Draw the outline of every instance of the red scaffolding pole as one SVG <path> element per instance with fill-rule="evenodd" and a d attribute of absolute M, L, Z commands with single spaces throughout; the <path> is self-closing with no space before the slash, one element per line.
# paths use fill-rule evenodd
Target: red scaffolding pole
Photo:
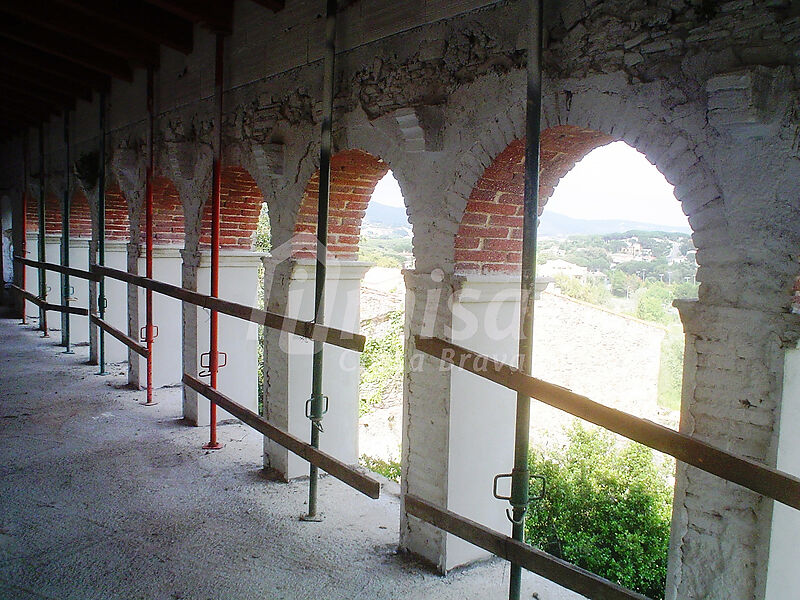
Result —
<path fill-rule="evenodd" d="M 153 187 L 152 183 L 154 167 L 154 109 L 153 105 L 154 89 L 154 72 L 152 67 L 147 70 L 147 104 L 149 133 L 148 140 L 148 165 L 146 171 L 145 239 L 146 249 L 146 277 L 152 279 L 153 275 Z M 145 339 L 147 351 L 146 360 L 146 400 L 145 405 L 151 406 L 157 403 L 153 400 L 153 345 L 154 341 L 153 330 L 153 293 L 149 288 L 146 292 L 146 314 Z"/>
<path fill-rule="evenodd" d="M 217 128 L 217 135 L 213 171 L 212 196 L 211 251 L 211 296 L 215 298 L 219 297 L 219 253 L 220 219 L 221 168 L 222 150 L 222 106 L 224 38 L 222 33 L 216 33 L 215 81 L 215 93 Z M 209 357 L 210 387 L 217 390 L 217 377 L 219 366 L 218 339 L 218 312 L 212 309 L 210 317 L 210 340 Z M 219 449 L 223 446 L 217 441 L 217 418 L 216 403 L 210 402 L 210 435 L 209 442 L 202 447 L 205 449 Z"/>
<path fill-rule="evenodd" d="M 21 255 L 27 259 L 27 204 L 28 182 L 28 132 L 26 131 L 24 135 L 23 164 L 23 179 L 22 210 L 21 227 L 22 231 L 21 240 Z M 23 264 L 21 271 L 21 276 L 20 280 L 22 289 L 27 291 L 26 278 L 26 268 Z M 22 308 L 21 325 L 27 324 L 26 311 L 26 302 L 23 296 L 21 310 Z"/>

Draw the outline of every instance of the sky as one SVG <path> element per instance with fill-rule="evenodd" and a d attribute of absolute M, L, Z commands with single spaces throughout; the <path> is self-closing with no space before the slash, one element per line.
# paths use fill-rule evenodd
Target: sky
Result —
<path fill-rule="evenodd" d="M 653 165 L 640 153 L 623 142 L 615 142 L 591 152 L 570 171 L 560 182 L 546 206 L 545 213 L 552 212 L 580 219 L 621 219 L 664 225 L 688 227 L 688 221 L 673 194 L 673 188 Z M 399 207 L 404 206 L 399 186 L 390 171 L 376 186 L 372 199 L 376 203 Z"/>

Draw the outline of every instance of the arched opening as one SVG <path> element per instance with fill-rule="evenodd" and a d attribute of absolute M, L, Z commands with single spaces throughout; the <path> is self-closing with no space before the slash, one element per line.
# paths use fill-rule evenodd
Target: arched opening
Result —
<path fill-rule="evenodd" d="M 610 200 L 599 195 L 603 177 L 616 182 L 616 194 L 624 195 L 625 182 L 640 179 L 635 173 L 651 169 L 669 190 L 670 209 L 679 206 L 663 176 L 640 154 L 605 134 L 572 126 L 558 126 L 541 133 L 540 216 L 534 343 L 534 375 L 619 409 L 677 428 L 683 360 L 682 327 L 671 302 L 677 296 L 696 294 L 694 253 L 686 217 L 679 227 L 661 227 L 658 221 L 646 223 L 632 215 L 634 203 L 613 213 Z M 551 495 L 533 506 L 528 521 L 528 537 L 535 545 L 653 597 L 663 597 L 670 524 L 674 461 L 587 426 L 578 425 L 566 414 L 533 402 L 531 469 L 547 475 Z M 524 139 L 511 143 L 491 164 L 472 190 L 455 242 L 455 270 L 465 281 L 462 292 L 491 280 L 518 283 L 521 261 L 524 168 Z M 515 363 L 516 329 L 519 311 L 513 284 L 509 293 L 499 288 L 487 302 L 464 300 L 461 305 L 486 329 L 477 334 L 456 321 L 453 334 L 471 348 L 485 344 L 494 356 L 502 343 L 505 362 Z M 471 415 L 456 415 L 481 383 L 465 373 L 454 373 L 452 418 L 460 421 L 462 432 L 451 444 L 451 452 L 481 453 L 475 444 L 483 435 L 485 444 L 492 443 L 475 422 L 481 404 L 477 399 Z M 606 486 L 602 494 L 630 494 L 632 487 L 646 484 L 651 490 L 640 498 L 648 507 L 632 516 L 597 513 L 597 522 L 615 522 L 602 536 L 581 521 L 581 512 L 603 505 L 602 495 L 581 497 L 576 491 Z M 567 214 L 556 213 L 557 203 L 569 204 L 564 192 L 573 176 L 583 179 L 582 197 Z M 583 167 L 607 151 L 616 157 L 591 175 Z M 605 550 L 589 553 L 581 545 L 594 535 L 591 545 Z M 652 193 L 640 186 L 638 200 L 646 204 Z M 598 215 L 588 213 L 596 205 L 606 206 Z M 634 566 L 628 556 L 645 562 Z M 543 210 L 551 196 L 553 209 Z M 636 543 L 629 544 L 630 535 L 638 535 Z"/>
<path fill-rule="evenodd" d="M 411 231 L 399 186 L 385 161 L 362 150 L 346 150 L 332 156 L 328 238 L 328 276 L 326 280 L 326 323 L 344 330 L 365 333 L 369 340 L 363 355 L 328 347 L 325 351 L 325 392 L 330 398 L 331 409 L 324 419 L 331 424 L 321 444 L 335 455 L 351 463 L 360 459 L 369 467 L 394 477 L 399 470 L 401 427 L 403 336 L 405 288 L 401 271 L 411 259 Z M 289 309 L 302 318 L 313 316 L 313 281 L 319 176 L 318 171 L 309 180 L 300 204 L 292 245 L 292 254 L 296 262 L 289 294 Z M 310 391 L 310 355 L 297 356 L 298 373 L 303 373 L 302 388 Z M 308 421 L 297 420 L 298 435 L 307 436 Z M 308 360 L 308 368 L 303 372 L 299 366 L 303 360 Z M 304 393 L 289 402 L 299 402 Z"/>
<path fill-rule="evenodd" d="M 86 271 L 89 267 L 90 245 L 92 234 L 92 218 L 88 199 L 80 188 L 76 188 L 72 194 L 69 206 L 69 247 L 61 250 L 69 253 L 69 266 Z M 70 315 L 70 338 L 73 346 L 83 346 L 88 345 L 89 337 L 89 325 L 88 318 L 80 315 Z M 90 286 L 88 281 L 77 278 L 70 278 L 70 305 L 85 308 L 89 307 Z M 66 315 L 61 318 L 66 319 Z"/>

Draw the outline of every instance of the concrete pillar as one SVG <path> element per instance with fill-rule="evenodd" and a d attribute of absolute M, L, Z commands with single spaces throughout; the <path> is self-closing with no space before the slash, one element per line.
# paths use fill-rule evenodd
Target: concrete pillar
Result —
<path fill-rule="evenodd" d="M 158 336 L 155 340 L 153 350 L 153 378 L 154 388 L 179 384 L 182 378 L 181 323 L 181 301 L 163 295 L 154 293 L 153 298 L 154 324 L 158 326 Z M 175 285 L 181 286 L 181 272 L 182 262 L 180 249 L 175 247 L 156 247 L 153 253 L 153 275 L 154 279 Z M 146 361 L 139 356 L 134 365 L 138 370 L 138 380 L 144 385 L 146 381 Z M 139 298 L 139 322 L 143 324 L 145 320 L 145 293 L 140 293 Z M 144 258 L 140 258 L 139 273 L 145 273 Z M 126 260 L 122 250 L 118 260 Z M 120 291 L 123 298 L 127 295 L 123 287 Z"/>
<path fill-rule="evenodd" d="M 306 403 L 311 395 L 311 383 L 313 343 L 293 335 L 268 329 L 265 333 L 265 396 L 264 413 L 271 423 L 304 440 L 310 437 L 310 422 L 305 416 Z M 323 393 L 329 397 L 329 411 L 324 417 L 320 448 L 346 463 L 355 464 L 358 460 L 358 394 L 360 358 L 357 353 L 326 344 L 324 352 Z M 325 325 L 356 333 L 359 329 L 360 315 L 360 283 L 370 264 L 351 261 L 329 261 L 326 285 Z M 265 271 L 265 290 L 276 291 L 275 285 L 286 286 L 285 315 L 302 320 L 313 320 L 315 262 L 311 260 L 291 260 L 279 265 L 268 257 L 264 259 Z M 264 466 L 286 479 L 308 475 L 308 463 L 266 438 L 264 444 Z M 275 308 L 267 297 L 265 305 Z M 275 281 L 276 273 L 284 280 Z"/>
<path fill-rule="evenodd" d="M 751 309 L 709 305 L 696 301 L 676 301 L 684 326 L 686 337 L 680 430 L 731 452 L 770 466 L 776 466 L 778 451 L 778 431 L 783 417 L 787 418 L 791 428 L 791 402 L 786 402 L 787 412 L 783 415 L 781 403 L 787 391 L 784 373 L 787 347 L 793 347 L 796 341 L 796 316 Z M 679 462 L 677 468 L 666 597 L 671 600 L 690 597 L 728 598 L 735 589 L 737 598 L 765 598 L 771 538 L 773 530 L 773 502 L 744 488 Z M 783 447 L 791 448 L 790 438 Z"/>
<path fill-rule="evenodd" d="M 128 333 L 127 321 L 128 307 L 127 284 L 111 278 L 106 278 L 105 293 L 107 304 L 105 312 L 105 320 L 114 327 L 123 332 Z M 107 267 L 123 271 L 127 271 L 127 243 L 119 241 L 106 241 L 105 260 Z M 107 363 L 119 363 L 128 361 L 128 351 L 126 346 L 106 333 L 105 338 L 105 358 Z M 133 337 L 138 340 L 138 330 Z"/>
<path fill-rule="evenodd" d="M 800 511 L 778 503 L 774 503 L 772 526 L 767 577 L 766 600 L 780 600 L 791 597 L 800 587 L 800 571 L 796 568 L 800 561 L 800 547 L 797 542 L 797 534 L 800 530 Z M 786 351 L 783 384 L 783 400 L 781 406 L 777 464 L 777 468 L 792 475 L 800 477 L 800 437 L 797 433 L 800 422 L 800 348 L 793 348 Z"/>
<path fill-rule="evenodd" d="M 258 328 L 256 324 L 233 317 L 219 314 L 218 350 L 227 354 L 227 364 L 218 373 L 218 389 L 236 402 L 258 413 Z M 247 251 L 224 251 L 220 251 L 219 295 L 223 299 L 255 307 L 259 307 L 259 271 L 262 255 Z M 198 309 L 197 335 L 199 354 L 206 353 L 210 347 L 210 310 Z M 210 295 L 210 253 L 206 250 L 202 254 L 197 276 L 198 292 Z M 200 395 L 197 400 L 197 425 L 207 426 L 209 422 L 209 401 Z M 234 418 L 225 411 L 218 409 L 218 421 Z M 200 379 L 209 382 L 208 376 Z M 220 358 L 221 363 L 226 359 Z"/>
<path fill-rule="evenodd" d="M 409 493 L 419 495 L 465 517 L 510 535 L 511 525 L 505 513 L 509 503 L 494 498 L 492 492 L 494 476 L 511 472 L 513 463 L 516 393 L 462 369 L 445 366 L 441 361 L 425 358 L 426 365 L 417 353 L 411 356 L 407 378 L 405 433 L 404 459 L 410 462 L 404 466 L 404 486 Z M 448 319 L 449 338 L 455 343 L 507 364 L 517 365 L 519 318 L 519 277 L 504 275 L 468 275 L 453 277 L 451 301 L 444 300 L 446 313 L 440 318 Z M 430 527 L 404 515 L 407 539 L 400 541 L 405 548 L 427 558 L 443 572 L 489 556 L 486 552 L 452 535 L 430 530 Z M 442 290 L 434 288 L 423 277 L 407 275 L 407 284 L 412 282 L 415 294 L 411 324 L 416 334 L 431 335 L 432 308 L 443 301 L 431 298 Z M 499 493 L 509 495 L 510 478 L 500 481 Z M 430 464 L 443 472 L 436 478 L 431 478 Z M 420 303 L 430 311 L 419 320 Z M 537 296 L 548 283 L 543 280 L 537 286 Z M 443 402 L 437 394 L 446 394 Z M 428 431 L 432 424 L 437 430 Z"/>
<path fill-rule="evenodd" d="M 61 274 L 51 271 L 46 271 L 47 301 L 53 304 L 61 304 Z M 61 235 L 45 234 L 45 262 L 60 264 L 61 248 Z M 26 266 L 26 289 L 35 295 L 39 295 L 38 274 L 38 269 Z M 28 257 L 34 260 L 39 260 L 38 251 L 38 233 L 28 233 L 27 240 L 29 252 Z M 51 311 L 48 315 L 48 325 L 50 330 L 58 330 L 60 321 L 60 314 Z M 27 302 L 27 315 L 38 318 L 38 308 L 31 303 Z"/>
<path fill-rule="evenodd" d="M 89 239 L 70 239 L 70 267 L 82 270 L 88 270 L 89 260 Z M 87 316 L 69 315 L 70 321 L 70 340 L 72 345 L 87 345 L 89 340 L 89 325 Z M 89 284 L 88 280 L 70 276 L 70 285 L 73 289 L 71 297 L 75 299 L 69 304 L 74 307 L 89 308 Z M 55 303 L 60 303 L 60 293 L 59 300 Z"/>

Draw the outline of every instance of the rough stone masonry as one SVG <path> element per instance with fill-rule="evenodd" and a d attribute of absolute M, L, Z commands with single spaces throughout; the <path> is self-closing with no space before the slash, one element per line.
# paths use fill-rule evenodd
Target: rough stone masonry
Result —
<path fill-rule="evenodd" d="M 800 326 L 791 308 L 800 242 L 800 2 L 792 0 L 566 0 L 547 0 L 543 138 L 571 142 L 542 147 L 549 191 L 575 162 L 597 145 L 621 139 L 641 152 L 666 176 L 689 219 L 697 249 L 699 301 L 679 305 L 686 334 L 681 430 L 775 467 L 782 412 L 785 351 L 795 346 Z M 339 25 L 334 130 L 335 151 L 364 158 L 364 173 L 333 172 L 333 184 L 342 195 L 370 193 L 378 174 L 389 168 L 400 183 L 413 231 L 415 269 L 406 276 L 410 297 L 427 298 L 438 289 L 434 333 L 448 335 L 448 298 L 461 271 L 516 271 L 518 211 L 497 208 L 501 195 L 519 193 L 512 154 L 523 136 L 526 1 L 377 0 L 346 3 Z M 317 169 L 323 34 L 322 2 L 292 0 L 275 15 L 242 0 L 236 2 L 233 31 L 227 44 L 223 131 L 225 167 L 223 185 L 232 204 L 223 217 L 223 243 L 237 248 L 248 244 L 262 200 L 268 205 L 274 247 L 282 246 L 307 227 L 311 214 L 302 201 Z M 762 600 L 766 594 L 773 502 L 691 468 L 678 466 L 667 598 Z M 191 55 L 163 49 L 156 79 L 157 236 L 183 250 L 183 285 L 195 289 L 207 211 L 215 123 L 212 114 L 214 40 L 210 32 L 197 28 Z M 139 69 L 132 83 L 113 82 L 109 112 L 109 232 L 130 243 L 129 269 L 135 270 L 142 230 L 142 175 L 146 166 L 145 73 Z M 446 503 L 449 397 L 449 375 L 425 359 L 423 369 L 405 373 L 402 490 Z M 29 189 L 24 189 L 21 141 L 0 147 L 0 186 L 15 204 L 15 244 L 21 244 L 21 196 L 35 197 L 39 166 L 29 165 Z M 446 564 L 447 536 L 404 514 L 399 545 L 441 566 Z M 63 196 L 62 125 L 57 118 L 45 125 L 47 198 Z M 80 101 L 74 115 L 76 165 L 97 151 L 97 95 L 92 103 Z M 342 200 L 337 216 L 342 253 L 351 256 L 360 228 L 364 202 Z M 196 369 L 196 308 L 184 308 L 183 357 L 186 369 Z M 97 243 L 96 181 L 81 168 L 71 191 L 88 199 Z M 417 354 L 411 339 L 424 327 L 420 303 L 410 309 L 406 319 L 407 364 Z M 286 302 L 286 277 L 271 280 L 270 308 L 279 312 Z M 267 360 L 265 405 L 271 401 L 270 370 L 283 367 Z M 129 310 L 130 327 L 138 332 L 138 315 Z"/>

